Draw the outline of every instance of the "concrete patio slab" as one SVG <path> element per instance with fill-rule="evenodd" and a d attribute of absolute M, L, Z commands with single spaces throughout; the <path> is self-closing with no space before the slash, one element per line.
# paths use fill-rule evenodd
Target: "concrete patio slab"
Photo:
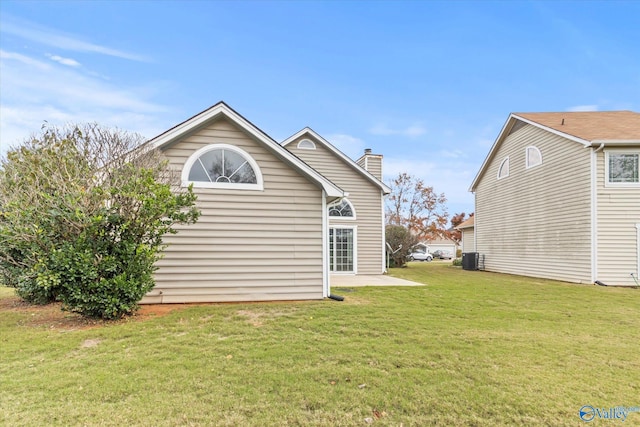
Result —
<path fill-rule="evenodd" d="M 386 275 L 344 275 L 334 274 L 330 276 L 330 284 L 332 288 L 339 287 L 351 287 L 374 286 L 425 286 L 425 284 L 415 282 Z"/>

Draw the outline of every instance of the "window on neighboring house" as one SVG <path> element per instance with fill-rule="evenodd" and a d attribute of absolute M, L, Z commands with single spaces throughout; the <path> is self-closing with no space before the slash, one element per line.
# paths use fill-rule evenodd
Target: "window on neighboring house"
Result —
<path fill-rule="evenodd" d="M 535 146 L 531 146 L 526 148 L 526 169 L 537 166 L 542 164 L 542 155 L 539 149 Z"/>
<path fill-rule="evenodd" d="M 635 186 L 640 185 L 640 152 L 622 151 L 607 151 L 605 158 L 605 172 L 607 179 L 607 184 L 623 186 Z"/>
<path fill-rule="evenodd" d="M 355 219 L 355 211 L 353 207 L 349 201 L 345 197 L 339 201 L 333 203 L 328 206 L 329 216 L 332 217 L 340 217 L 348 219 Z"/>
<path fill-rule="evenodd" d="M 316 146 L 314 142 L 308 139 L 304 139 L 300 141 L 299 141 L 297 145 L 297 148 L 302 149 L 307 149 L 312 150 L 316 149 Z"/>
<path fill-rule="evenodd" d="M 263 185 L 261 172 L 255 160 L 245 151 L 237 147 L 225 144 L 214 144 L 202 148 L 194 153 L 186 162 L 182 174 L 182 182 L 185 186 L 193 183 L 194 187 L 241 189 L 256 189 L 261 190 Z"/>
<path fill-rule="evenodd" d="M 498 179 L 500 179 L 505 178 L 509 176 L 509 157 L 506 157 L 502 162 L 500 165 L 498 172 Z"/>

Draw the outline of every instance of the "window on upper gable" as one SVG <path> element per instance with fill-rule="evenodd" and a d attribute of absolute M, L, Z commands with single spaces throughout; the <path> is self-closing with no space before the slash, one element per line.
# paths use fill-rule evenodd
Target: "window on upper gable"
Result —
<path fill-rule="evenodd" d="M 539 149 L 535 146 L 531 146 L 526 148 L 526 169 L 531 168 L 542 164 L 542 155 Z"/>
<path fill-rule="evenodd" d="M 506 157 L 502 162 L 500 165 L 497 178 L 500 179 L 505 178 L 509 176 L 509 157 Z"/>
<path fill-rule="evenodd" d="M 605 152 L 605 165 L 606 185 L 615 186 L 640 186 L 640 151 L 622 151 L 612 150 Z"/>
<path fill-rule="evenodd" d="M 262 177 L 259 167 L 253 158 L 243 150 L 237 147 L 225 144 L 214 144 L 202 148 L 191 155 L 185 164 L 182 173 L 182 182 L 184 186 L 191 184 L 195 187 L 239 189 L 252 189 L 261 190 L 263 186 Z"/>
<path fill-rule="evenodd" d="M 297 148 L 301 149 L 305 149 L 312 150 L 316 149 L 316 146 L 314 142 L 308 139 L 304 139 L 300 141 L 299 141 L 297 145 Z"/>
<path fill-rule="evenodd" d="M 352 204 L 345 198 L 344 198 L 339 201 L 333 203 L 328 206 L 329 216 L 332 217 L 339 217 L 347 219 L 355 219 L 355 211 Z"/>

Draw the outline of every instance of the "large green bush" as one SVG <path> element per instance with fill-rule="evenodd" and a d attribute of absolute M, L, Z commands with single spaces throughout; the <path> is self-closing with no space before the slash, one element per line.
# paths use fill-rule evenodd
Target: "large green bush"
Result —
<path fill-rule="evenodd" d="M 17 294 L 27 301 L 40 304 L 61 300 L 64 308 L 90 317 L 117 318 L 136 310 L 138 301 L 154 286 L 153 275 L 155 262 L 161 257 L 163 246 L 162 237 L 168 233 L 175 233 L 174 225 L 194 223 L 200 215 L 194 206 L 196 197 L 191 188 L 181 191 L 171 185 L 173 177 L 166 163 L 157 152 L 137 148 L 141 141 L 138 137 L 118 131 L 104 130 L 94 124 L 62 130 L 49 129 L 10 152 L 0 162 L 0 277 L 4 284 L 16 288 Z"/>

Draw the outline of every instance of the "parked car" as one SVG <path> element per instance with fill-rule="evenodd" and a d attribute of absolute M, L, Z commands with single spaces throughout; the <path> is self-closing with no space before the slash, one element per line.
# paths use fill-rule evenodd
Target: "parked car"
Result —
<path fill-rule="evenodd" d="M 442 250 L 437 250 L 432 253 L 433 258 L 444 259 L 452 259 L 453 257 L 452 253 L 450 251 Z"/>
<path fill-rule="evenodd" d="M 433 255 L 427 252 L 417 251 L 408 255 L 408 259 L 411 261 L 425 261 L 429 262 L 433 260 Z"/>

